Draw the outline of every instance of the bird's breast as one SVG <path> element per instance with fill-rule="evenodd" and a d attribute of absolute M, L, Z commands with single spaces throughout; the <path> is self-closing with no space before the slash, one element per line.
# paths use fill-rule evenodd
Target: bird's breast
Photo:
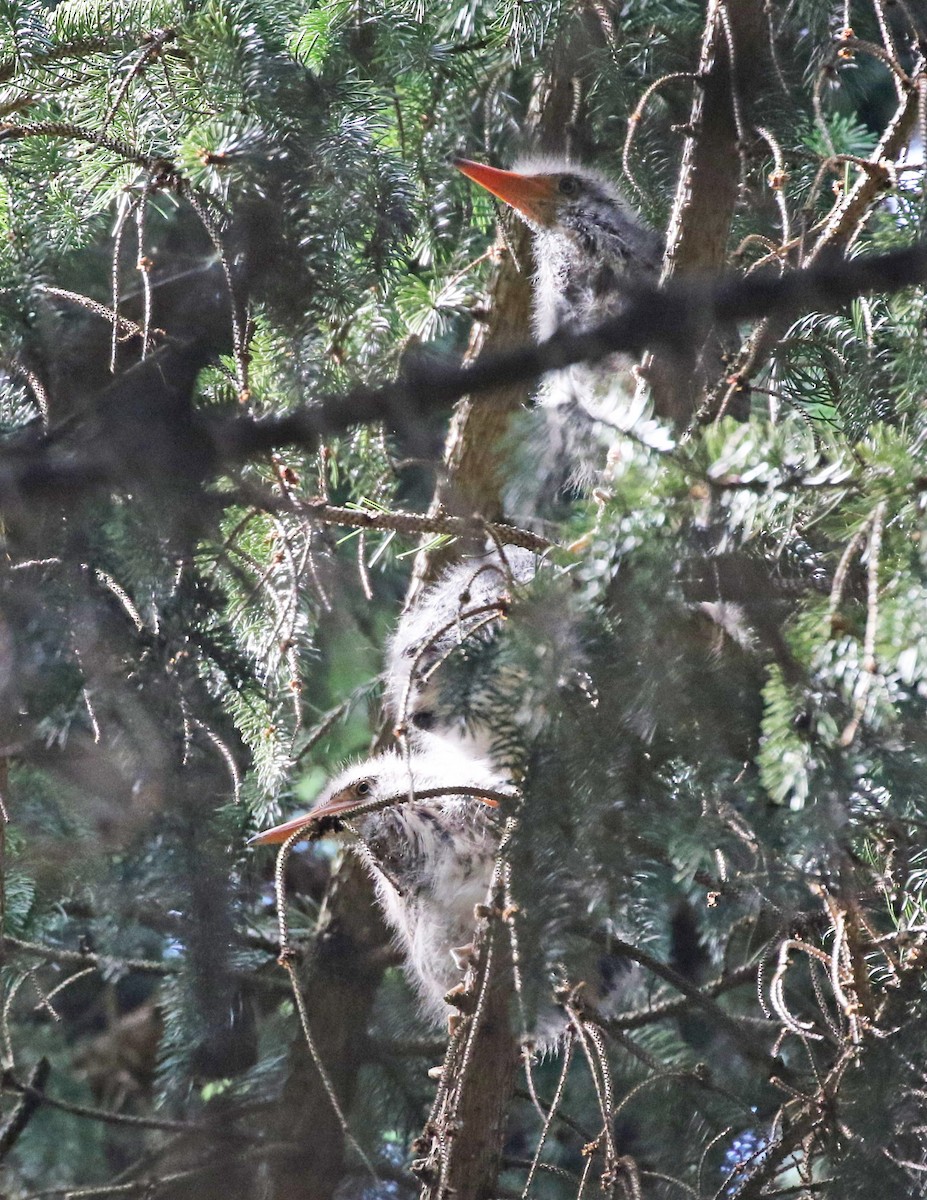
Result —
<path fill-rule="evenodd" d="M 619 247 L 607 245 L 589 233 L 568 235 L 547 232 L 537 237 L 535 245 L 536 270 L 534 300 L 534 322 L 536 335 L 540 341 L 552 335 L 558 328 L 569 327 L 583 329 L 616 315 L 624 307 L 630 275 L 627 262 Z"/>
<path fill-rule="evenodd" d="M 463 976 L 450 951 L 471 941 L 475 922 L 474 907 L 487 899 L 493 871 L 497 832 L 472 801 L 460 800 L 443 807 L 410 805 L 394 810 L 372 830 L 363 831 L 373 858 L 372 865 L 385 917 L 394 930 L 406 956 L 407 972 L 420 996 L 424 1012 L 439 1024 L 448 1013 L 443 997 Z"/>
<path fill-rule="evenodd" d="M 498 833 L 474 800 L 459 800 L 445 806 L 409 805 L 392 810 L 372 828 L 362 831 L 376 862 L 395 879 L 402 893 L 410 898 L 424 897 L 430 900 L 433 908 L 449 910 L 468 905 L 471 916 L 470 889 L 482 890 L 478 899 L 482 901 L 491 873 Z M 468 895 L 458 901 L 462 892 Z"/>

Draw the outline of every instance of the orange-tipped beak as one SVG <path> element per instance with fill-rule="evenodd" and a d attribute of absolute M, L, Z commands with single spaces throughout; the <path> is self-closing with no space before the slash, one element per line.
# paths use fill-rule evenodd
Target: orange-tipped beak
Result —
<path fill-rule="evenodd" d="M 291 835 L 299 831 L 305 831 L 307 836 L 315 823 L 328 818 L 337 818 L 342 814 L 356 808 L 365 801 L 354 795 L 346 796 L 342 794 L 334 797 L 325 803 L 317 806 L 308 812 L 253 836 L 248 841 L 247 845 L 283 844 Z M 489 796 L 476 796 L 480 802 L 492 808 L 498 808 L 498 801 Z"/>
<path fill-rule="evenodd" d="M 334 798 L 328 802 L 318 806 L 309 812 L 293 818 L 288 821 L 257 834 L 250 838 L 247 845 L 282 844 L 294 833 L 301 830 L 309 831 L 316 822 L 323 819 L 337 816 L 341 813 L 357 806 L 360 801 L 355 798 Z"/>
<path fill-rule="evenodd" d="M 544 224 L 547 220 L 547 209 L 555 190 L 551 178 L 544 175 L 528 175 L 498 169 L 457 157 L 454 161 L 455 167 L 475 182 L 534 222 Z"/>

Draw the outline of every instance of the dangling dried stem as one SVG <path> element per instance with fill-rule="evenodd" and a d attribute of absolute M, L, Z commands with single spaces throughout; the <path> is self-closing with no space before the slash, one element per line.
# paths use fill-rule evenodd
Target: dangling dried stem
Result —
<path fill-rule="evenodd" d="M 307 1009 L 296 966 L 296 955 L 290 943 L 286 895 L 286 866 L 293 848 L 305 835 L 304 830 L 298 828 L 281 846 L 275 863 L 274 884 L 280 948 L 279 962 L 289 977 L 293 997 L 306 1045 L 345 1140 L 352 1147 L 374 1182 L 379 1183 L 379 1178 L 370 1161 L 350 1129 L 327 1068 L 322 1060 L 310 1027 Z"/>
<path fill-rule="evenodd" d="M 840 744 L 845 747 L 852 743 L 865 713 L 868 697 L 877 668 L 875 646 L 878 630 L 879 594 L 879 568 L 886 501 L 880 501 L 871 517 L 868 551 L 867 594 L 867 618 L 864 638 L 862 662 L 853 716 L 841 735 Z"/>
<path fill-rule="evenodd" d="M 576 1037 L 575 1030 L 569 1029 L 566 1035 L 562 1055 L 562 1063 L 557 1085 L 536 1146 L 522 1194 L 522 1200 L 528 1200 L 531 1187 L 551 1125 L 557 1114 L 561 1105 L 574 1050 Z"/>

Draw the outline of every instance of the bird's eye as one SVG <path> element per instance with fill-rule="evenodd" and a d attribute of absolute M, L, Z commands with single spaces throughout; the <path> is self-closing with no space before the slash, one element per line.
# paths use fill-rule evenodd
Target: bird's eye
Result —
<path fill-rule="evenodd" d="M 371 790 L 371 785 L 369 781 L 365 780 L 361 780 L 356 784 L 355 789 L 357 796 L 365 796 L 369 794 Z"/>
<path fill-rule="evenodd" d="M 565 175 L 560 178 L 558 187 L 561 194 L 568 196 L 575 196 L 580 191 L 580 183 L 577 177 L 572 175 Z"/>

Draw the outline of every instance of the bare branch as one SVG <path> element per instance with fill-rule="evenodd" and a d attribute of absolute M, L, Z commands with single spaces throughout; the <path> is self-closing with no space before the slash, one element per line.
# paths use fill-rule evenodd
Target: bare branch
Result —
<path fill-rule="evenodd" d="M 761 0 L 710 0 L 703 34 L 694 95 L 667 240 L 662 279 L 664 283 L 680 274 L 719 270 L 725 261 L 731 221 L 740 187 L 745 146 L 745 101 L 764 73 L 769 27 Z M 656 413 L 682 425 L 697 407 L 697 393 L 704 385 L 702 373 L 658 353 L 650 353 L 641 365 L 642 380 L 650 389 Z"/>
<path fill-rule="evenodd" d="M 47 1059 L 41 1058 L 32 1070 L 25 1084 L 20 1090 L 20 1098 L 0 1130 L 0 1163 L 7 1157 L 41 1105 L 44 1098 L 43 1088 L 50 1070 L 50 1065 Z"/>
<path fill-rule="evenodd" d="M 723 275 L 711 280 L 682 279 L 661 287 L 638 286 L 621 314 L 583 331 L 558 331 L 545 341 L 487 355 L 463 367 L 418 363 L 408 375 L 380 388 L 360 388 L 343 396 L 329 397 L 279 418 L 241 418 L 212 426 L 220 459 L 245 459 L 284 445 L 310 446 L 355 424 L 382 420 L 393 427 L 406 429 L 427 413 L 467 395 L 535 378 L 583 361 L 598 361 L 616 352 L 634 354 L 652 345 L 683 354 L 699 344 L 707 328 L 772 316 L 790 320 L 804 311 L 832 311 L 866 293 L 895 291 L 927 280 L 927 245 L 920 243 L 905 249 L 843 261 L 819 261 L 813 266 L 779 275 L 756 273 L 745 278 Z M 0 496 L 4 476 L 0 469 Z"/>

